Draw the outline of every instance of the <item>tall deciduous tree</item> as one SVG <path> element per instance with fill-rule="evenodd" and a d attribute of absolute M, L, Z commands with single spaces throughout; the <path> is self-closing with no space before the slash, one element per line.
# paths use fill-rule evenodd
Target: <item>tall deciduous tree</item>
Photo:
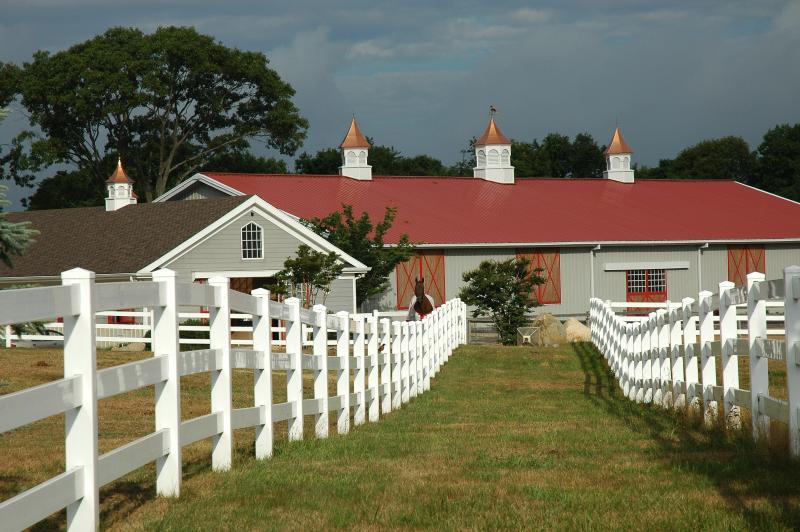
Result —
<path fill-rule="evenodd" d="M 14 83 L 35 129 L 16 136 L 10 153 L 2 158 L 3 176 L 22 184 L 31 184 L 36 173 L 58 164 L 70 164 L 101 182 L 111 173 L 116 154 L 121 155 L 138 191 L 149 201 L 204 166 L 213 156 L 243 150 L 252 142 L 260 142 L 285 154 L 293 154 L 303 140 L 307 124 L 291 101 L 294 91 L 269 66 L 264 54 L 228 48 L 191 28 L 163 27 L 148 35 L 134 28 L 113 28 L 99 36 L 55 54 L 41 51 L 19 71 L 0 72 L 2 78 L 19 77 Z"/>
<path fill-rule="evenodd" d="M 756 185 L 769 191 L 800 202 L 800 123 L 793 125 L 785 124 L 776 126 L 767 132 L 758 148 L 758 166 L 755 181 Z"/>
<path fill-rule="evenodd" d="M 414 252 L 414 247 L 407 235 L 403 234 L 396 245 L 386 248 L 384 239 L 396 216 L 396 209 L 387 206 L 383 220 L 374 225 L 365 211 L 359 217 L 355 217 L 352 205 L 343 205 L 341 212 L 334 212 L 323 218 L 312 219 L 309 223 L 314 230 L 337 247 L 371 268 L 369 272 L 357 281 L 356 288 L 357 301 L 359 305 L 370 297 L 384 292 L 389 286 L 388 275 L 393 272 L 397 264 L 408 259 Z"/>
<path fill-rule="evenodd" d="M 330 293 L 333 281 L 340 275 L 344 267 L 336 253 L 332 251 L 327 253 L 317 251 L 302 243 L 298 248 L 295 257 L 288 258 L 284 263 L 284 268 L 274 276 L 278 284 L 276 291 L 280 292 L 284 290 L 286 295 L 300 298 L 305 307 L 310 307 L 318 302 L 318 297 L 322 295 L 322 304 L 324 304 L 328 294 Z"/>
<path fill-rule="evenodd" d="M 29 222 L 9 222 L 6 218 L 6 213 L 2 212 L 4 206 L 11 204 L 6 198 L 7 187 L 0 185 L 0 260 L 8 266 L 13 266 L 12 255 L 22 255 L 29 245 L 33 243 L 32 237 L 38 234 L 38 231 L 31 229 Z M 0 108 L 0 121 L 1 123 L 8 113 L 6 108 Z"/>

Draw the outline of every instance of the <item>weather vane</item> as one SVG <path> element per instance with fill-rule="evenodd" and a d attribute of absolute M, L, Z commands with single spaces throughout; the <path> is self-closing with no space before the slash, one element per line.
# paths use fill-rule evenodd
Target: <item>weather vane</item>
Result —
<path fill-rule="evenodd" d="M 496 107 L 494 105 L 490 105 L 490 117 L 493 117 L 494 115 L 497 111 Z"/>

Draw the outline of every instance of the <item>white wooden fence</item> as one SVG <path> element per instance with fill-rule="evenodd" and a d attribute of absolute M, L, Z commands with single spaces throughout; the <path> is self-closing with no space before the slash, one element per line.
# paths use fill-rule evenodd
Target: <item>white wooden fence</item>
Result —
<path fill-rule="evenodd" d="M 69 530 L 80 531 L 98 529 L 100 487 L 154 460 L 157 464 L 156 489 L 160 496 L 179 496 L 182 476 L 181 447 L 206 438 L 212 438 L 212 469 L 225 471 L 231 467 L 233 429 L 256 427 L 255 454 L 261 460 L 272 455 L 274 422 L 287 421 L 289 440 L 302 440 L 304 416 L 314 415 L 316 437 L 328 437 L 329 412 L 335 412 L 338 433 L 348 433 L 352 409 L 354 425 L 375 420 L 430 388 L 431 380 L 466 337 L 466 306 L 458 300 L 450 300 L 420 322 L 402 322 L 345 313 L 327 314 L 324 305 L 302 310 L 296 297 L 281 303 L 270 301 L 269 292 L 260 288 L 249 295 L 230 290 L 227 278 L 213 278 L 203 285 L 178 283 L 172 270 L 157 270 L 151 282 L 95 284 L 93 272 L 77 269 L 62 273 L 62 286 L 0 291 L 0 325 L 64 317 L 64 379 L 0 396 L 0 433 L 64 412 L 66 471 L 0 504 L 0 529 L 24 529 L 66 506 Z M 154 357 L 98 371 L 96 367 L 96 314 L 110 309 L 152 307 Z M 98 455 L 97 400 L 151 385 L 155 386 L 155 432 L 104 454 Z M 211 372 L 211 414 L 181 422 L 180 376 L 201 372 Z M 178 307 L 184 305 L 209 307 L 210 349 L 180 352 Z M 254 369 L 254 406 L 232 409 L 232 369 L 237 368 Z M 253 349 L 232 349 L 230 320 L 233 309 L 253 316 Z M 287 371 L 287 402 L 274 403 L 272 392 L 272 370 Z M 274 318 L 286 322 L 285 353 L 272 353 L 271 323 Z M 301 331 L 303 323 L 313 328 L 313 354 L 303 354 Z M 302 372 L 307 369 L 313 376 L 314 398 L 303 399 Z M 328 371 L 337 372 L 336 395 L 329 395 Z M 336 356 L 328 356 L 328 332 L 336 334 Z"/>
<path fill-rule="evenodd" d="M 800 266 L 785 267 L 783 279 L 767 281 L 762 273 L 749 273 L 746 287 L 737 287 L 731 282 L 720 282 L 718 294 L 707 291 L 700 292 L 697 299 L 684 298 L 679 305 L 669 303 L 644 317 L 620 316 L 613 309 L 631 305 L 592 298 L 590 308 L 592 341 L 607 359 L 626 397 L 637 402 L 655 403 L 666 407 L 701 406 L 708 422 L 718 415 L 720 403 L 727 424 L 736 426 L 740 421 L 740 408 L 750 409 L 754 439 L 768 438 L 770 419 L 788 424 L 790 450 L 792 457 L 800 457 L 800 311 Z M 769 359 L 785 361 L 787 401 L 771 397 L 769 391 L 768 363 Z M 746 357 L 749 366 L 750 390 L 741 389 L 739 381 L 739 357 Z M 721 386 L 717 380 L 718 369 L 721 376 Z M 767 328 L 770 321 L 778 327 Z"/>

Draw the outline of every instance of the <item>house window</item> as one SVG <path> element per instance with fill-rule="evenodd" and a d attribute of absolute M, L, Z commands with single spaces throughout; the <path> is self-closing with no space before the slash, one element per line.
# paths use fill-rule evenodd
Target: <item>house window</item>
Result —
<path fill-rule="evenodd" d="M 765 264 L 765 250 L 763 246 L 728 246 L 728 280 L 739 286 L 747 284 L 747 274 L 754 272 L 766 273 Z"/>
<path fill-rule="evenodd" d="M 251 222 L 241 228 L 241 239 L 242 259 L 263 259 L 262 230 L 260 226 L 252 222 Z"/>
<path fill-rule="evenodd" d="M 657 302 L 666 301 L 667 295 L 666 271 L 663 269 L 639 269 L 626 271 L 626 298 L 628 302 Z"/>

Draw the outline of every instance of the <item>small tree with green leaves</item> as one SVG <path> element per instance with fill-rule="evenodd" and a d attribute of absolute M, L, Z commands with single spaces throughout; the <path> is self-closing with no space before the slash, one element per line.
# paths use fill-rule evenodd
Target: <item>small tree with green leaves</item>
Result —
<path fill-rule="evenodd" d="M 539 274 L 541 269 L 530 270 L 530 260 L 523 258 L 516 258 L 501 261 L 489 260 L 481 262 L 478 268 L 463 274 L 465 285 L 458 295 L 464 302 L 475 307 L 473 317 L 488 316 L 496 327 L 501 343 L 505 345 L 513 345 L 516 339 L 517 328 L 525 326 L 529 320 L 527 314 L 530 309 L 539 305 L 531 295 L 534 286 L 546 282 Z"/>
<path fill-rule="evenodd" d="M 284 263 L 284 269 L 275 275 L 277 286 L 275 291 L 293 297 L 298 297 L 307 309 L 317 303 L 318 296 L 322 295 L 322 305 L 331 291 L 333 281 L 342 273 L 344 266 L 335 252 L 324 253 L 311 249 L 307 244 L 300 245 L 294 258 L 288 258 Z"/>
<path fill-rule="evenodd" d="M 370 297 L 384 292 L 389 286 L 388 276 L 393 272 L 397 264 L 406 260 L 413 255 L 415 248 L 406 234 L 401 234 L 396 245 L 389 247 L 384 246 L 385 236 L 393 224 L 396 214 L 396 209 L 391 207 L 386 208 L 383 220 L 374 225 L 365 211 L 359 217 L 355 217 L 352 205 L 342 205 L 342 211 L 332 213 L 322 219 L 316 218 L 309 221 L 311 228 L 341 250 L 370 267 L 370 271 L 357 281 L 356 288 L 357 303 L 359 305 Z"/>
<path fill-rule="evenodd" d="M 12 255 L 22 255 L 30 244 L 35 241 L 31 238 L 39 233 L 37 231 L 29 228 L 30 222 L 11 222 L 6 219 L 6 213 L 2 212 L 2 207 L 11 204 L 5 198 L 7 187 L 0 185 L 0 259 L 9 267 L 13 266 L 11 259 Z"/>

